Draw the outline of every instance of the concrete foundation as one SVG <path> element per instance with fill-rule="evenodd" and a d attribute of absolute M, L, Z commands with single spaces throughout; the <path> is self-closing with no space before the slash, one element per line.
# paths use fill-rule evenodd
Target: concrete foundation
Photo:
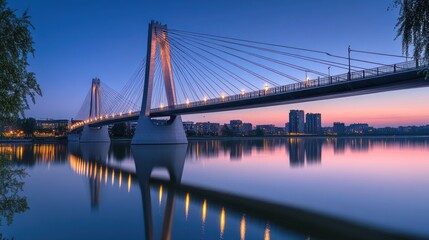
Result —
<path fill-rule="evenodd" d="M 68 137 L 68 142 L 79 142 L 80 138 L 80 134 L 76 133 L 68 133 L 67 139 Z"/>
<path fill-rule="evenodd" d="M 87 125 L 85 125 L 81 134 L 80 138 L 80 142 L 84 143 L 89 142 L 110 142 L 110 138 L 108 132 L 108 126 L 96 127 L 90 127 Z"/>
<path fill-rule="evenodd" d="M 158 126 L 153 124 L 150 118 L 141 113 L 139 118 L 137 127 L 133 138 L 131 144 L 135 145 L 156 144 L 186 144 L 188 143 L 181 118 L 180 116 L 175 116 L 170 120 L 169 120 L 167 125 Z"/>

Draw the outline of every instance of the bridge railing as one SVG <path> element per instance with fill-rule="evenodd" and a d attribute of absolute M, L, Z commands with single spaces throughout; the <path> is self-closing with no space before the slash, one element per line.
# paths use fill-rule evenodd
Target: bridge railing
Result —
<path fill-rule="evenodd" d="M 423 60 L 417 61 L 413 60 L 396 64 L 386 65 L 379 67 L 348 73 L 320 78 L 305 81 L 292 84 L 285 85 L 244 93 L 228 96 L 223 96 L 219 98 L 207 99 L 194 102 L 179 104 L 172 106 L 167 106 L 151 109 L 151 112 L 159 112 L 171 110 L 190 108 L 202 106 L 211 105 L 227 102 L 238 101 L 246 99 L 258 98 L 269 95 L 273 95 L 288 92 L 292 92 L 312 88 L 337 84 L 343 82 L 375 77 L 405 71 L 421 68 L 429 64 Z"/>

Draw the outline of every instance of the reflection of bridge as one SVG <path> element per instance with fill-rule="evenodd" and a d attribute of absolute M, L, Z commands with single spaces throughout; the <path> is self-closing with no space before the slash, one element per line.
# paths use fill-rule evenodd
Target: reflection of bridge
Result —
<path fill-rule="evenodd" d="M 81 132 L 80 142 L 109 141 L 106 125 L 126 121 L 139 121 L 132 144 L 181 143 L 187 142 L 182 126 L 180 115 L 241 109 L 335 98 L 395 90 L 429 86 L 429 82 L 424 80 L 421 70 L 426 63 L 415 60 L 397 64 L 385 64 L 358 58 L 350 58 L 350 52 L 360 54 L 369 52 L 348 49 L 348 57 L 339 56 L 321 51 L 280 45 L 262 43 L 253 41 L 174 30 L 167 30 L 167 26 L 152 21 L 149 25 L 147 53 L 144 71 L 144 83 L 142 83 L 143 67 L 136 74 L 137 81 L 128 83 L 120 94 L 107 87 L 105 92 L 99 79 L 93 79 L 91 90 L 84 107 L 89 106 L 89 118 L 74 123 L 71 127 L 72 132 Z M 348 70 L 345 74 L 336 75 L 324 74 L 316 65 Z M 170 117 L 169 121 L 161 126 L 155 126 L 150 119 L 154 117 Z M 289 74 L 294 71 L 305 73 L 306 77 L 304 81 Z M 302 62 L 310 62 L 314 68 L 305 67 Z M 294 84 L 287 84 L 279 79 L 293 80 Z M 291 58 L 299 60 L 301 65 L 291 62 Z M 315 57 L 310 54 L 320 54 L 324 57 Z M 383 56 L 400 57 L 392 55 L 378 54 Z M 295 52 L 305 52 L 309 55 L 299 54 Z M 307 77 L 311 73 L 314 79 Z"/>
<path fill-rule="evenodd" d="M 202 211 L 201 221 L 204 228 L 208 228 L 206 217 L 208 212 L 219 211 L 219 230 L 221 238 L 226 230 L 231 232 L 231 228 L 225 228 L 228 222 L 226 218 L 231 215 L 240 216 L 241 220 L 239 228 L 240 235 L 243 240 L 248 228 L 250 219 L 258 218 L 258 222 L 269 223 L 261 233 L 266 239 L 270 239 L 270 229 L 278 228 L 308 236 L 325 239 L 412 239 L 413 236 L 384 232 L 362 225 L 304 210 L 245 197 L 237 195 L 193 186 L 180 183 L 182 176 L 187 145 L 171 145 L 133 146 L 132 151 L 135 167 L 135 172 L 111 165 L 108 160 L 109 143 L 70 145 L 70 165 L 77 174 L 86 176 L 90 179 L 91 201 L 92 208 L 96 208 L 100 200 L 100 188 L 102 184 L 114 185 L 120 188 L 126 185 L 129 191 L 133 183 L 138 183 L 141 191 L 146 239 L 155 239 L 153 216 L 152 212 L 153 208 L 151 196 L 151 191 L 157 190 L 159 202 L 163 201 L 165 193 L 167 194 L 165 202 L 164 215 L 161 231 L 161 239 L 171 239 L 172 229 L 176 203 L 177 198 L 184 199 L 184 213 L 187 217 L 190 204 L 195 204 L 201 207 Z M 163 168 L 169 172 L 169 180 L 156 179 L 151 177 L 152 169 Z"/>

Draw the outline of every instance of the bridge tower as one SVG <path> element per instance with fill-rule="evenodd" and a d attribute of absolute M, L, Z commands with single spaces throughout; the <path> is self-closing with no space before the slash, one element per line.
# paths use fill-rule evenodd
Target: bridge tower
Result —
<path fill-rule="evenodd" d="M 166 125 L 158 126 L 153 124 L 150 117 L 150 113 L 153 85 L 155 64 L 156 48 L 159 48 L 161 56 L 162 70 L 168 106 L 174 106 L 177 102 L 175 91 L 171 61 L 170 48 L 167 29 L 167 25 L 162 25 L 158 22 L 152 21 L 149 23 L 147 47 L 147 58 L 145 73 L 145 79 L 143 93 L 142 105 L 137 127 L 134 136 L 132 140 L 132 144 L 187 144 L 187 139 L 183 127 L 181 116 L 177 115 L 171 116 Z"/>
<path fill-rule="evenodd" d="M 81 134 L 80 138 L 80 142 L 110 142 L 110 138 L 108 132 L 108 126 L 94 127 L 90 127 L 89 125 L 85 125 Z M 91 92 L 91 96 L 89 116 L 90 119 L 98 118 L 102 116 L 101 107 L 101 100 L 102 102 L 100 91 L 100 78 L 93 78 L 92 81 Z"/>

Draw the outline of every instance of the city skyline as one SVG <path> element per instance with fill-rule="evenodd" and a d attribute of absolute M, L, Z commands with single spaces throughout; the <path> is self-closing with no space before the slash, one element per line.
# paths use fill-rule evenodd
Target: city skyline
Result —
<path fill-rule="evenodd" d="M 167 24 L 172 28 L 277 43 L 286 43 L 293 46 L 314 48 L 314 46 L 336 54 L 345 55 L 348 44 L 357 49 L 401 54 L 401 39 L 395 40 L 395 25 L 398 8 L 388 12 L 387 8 L 393 4 L 388 0 L 375 2 L 370 1 L 350 2 L 335 1 L 330 5 L 313 1 L 305 3 L 284 3 L 280 1 L 272 1 L 270 5 L 254 1 L 247 2 L 249 6 L 239 1 L 232 3 L 227 2 L 211 3 L 211 7 L 200 6 L 197 1 L 189 1 L 182 3 L 130 1 L 126 5 L 110 1 L 104 2 L 66 1 L 59 3 L 48 1 L 36 3 L 28 1 L 11 2 L 10 6 L 19 12 L 28 7 L 35 29 L 33 33 L 36 51 L 36 58 L 31 60 L 30 69 L 36 73 L 44 94 L 26 114 L 27 117 L 43 118 L 71 118 L 75 116 L 89 88 L 91 79 L 96 76 L 115 89 L 121 89 L 145 54 L 147 24 L 152 18 Z M 228 112 L 190 115 L 183 116 L 184 121 L 199 121 L 226 122 L 230 119 L 244 119 L 255 124 L 266 124 L 268 119 L 277 126 L 283 126 L 290 109 L 304 109 L 308 112 L 318 112 L 325 116 L 322 120 L 322 127 L 338 121 L 348 124 L 362 122 L 375 126 L 427 125 L 429 117 L 427 88 L 422 88 L 327 100 Z M 332 68 L 330 74 L 344 73 L 338 69 Z M 297 25 L 292 23 L 295 19 L 303 20 Z M 353 14 L 348 13 L 349 9 L 354 9 Z M 79 12 L 78 16 L 73 15 L 75 11 Z M 320 69 L 326 73 L 329 69 Z M 360 13 L 365 12 L 364 19 Z M 191 8 L 195 14 L 190 14 Z"/>

